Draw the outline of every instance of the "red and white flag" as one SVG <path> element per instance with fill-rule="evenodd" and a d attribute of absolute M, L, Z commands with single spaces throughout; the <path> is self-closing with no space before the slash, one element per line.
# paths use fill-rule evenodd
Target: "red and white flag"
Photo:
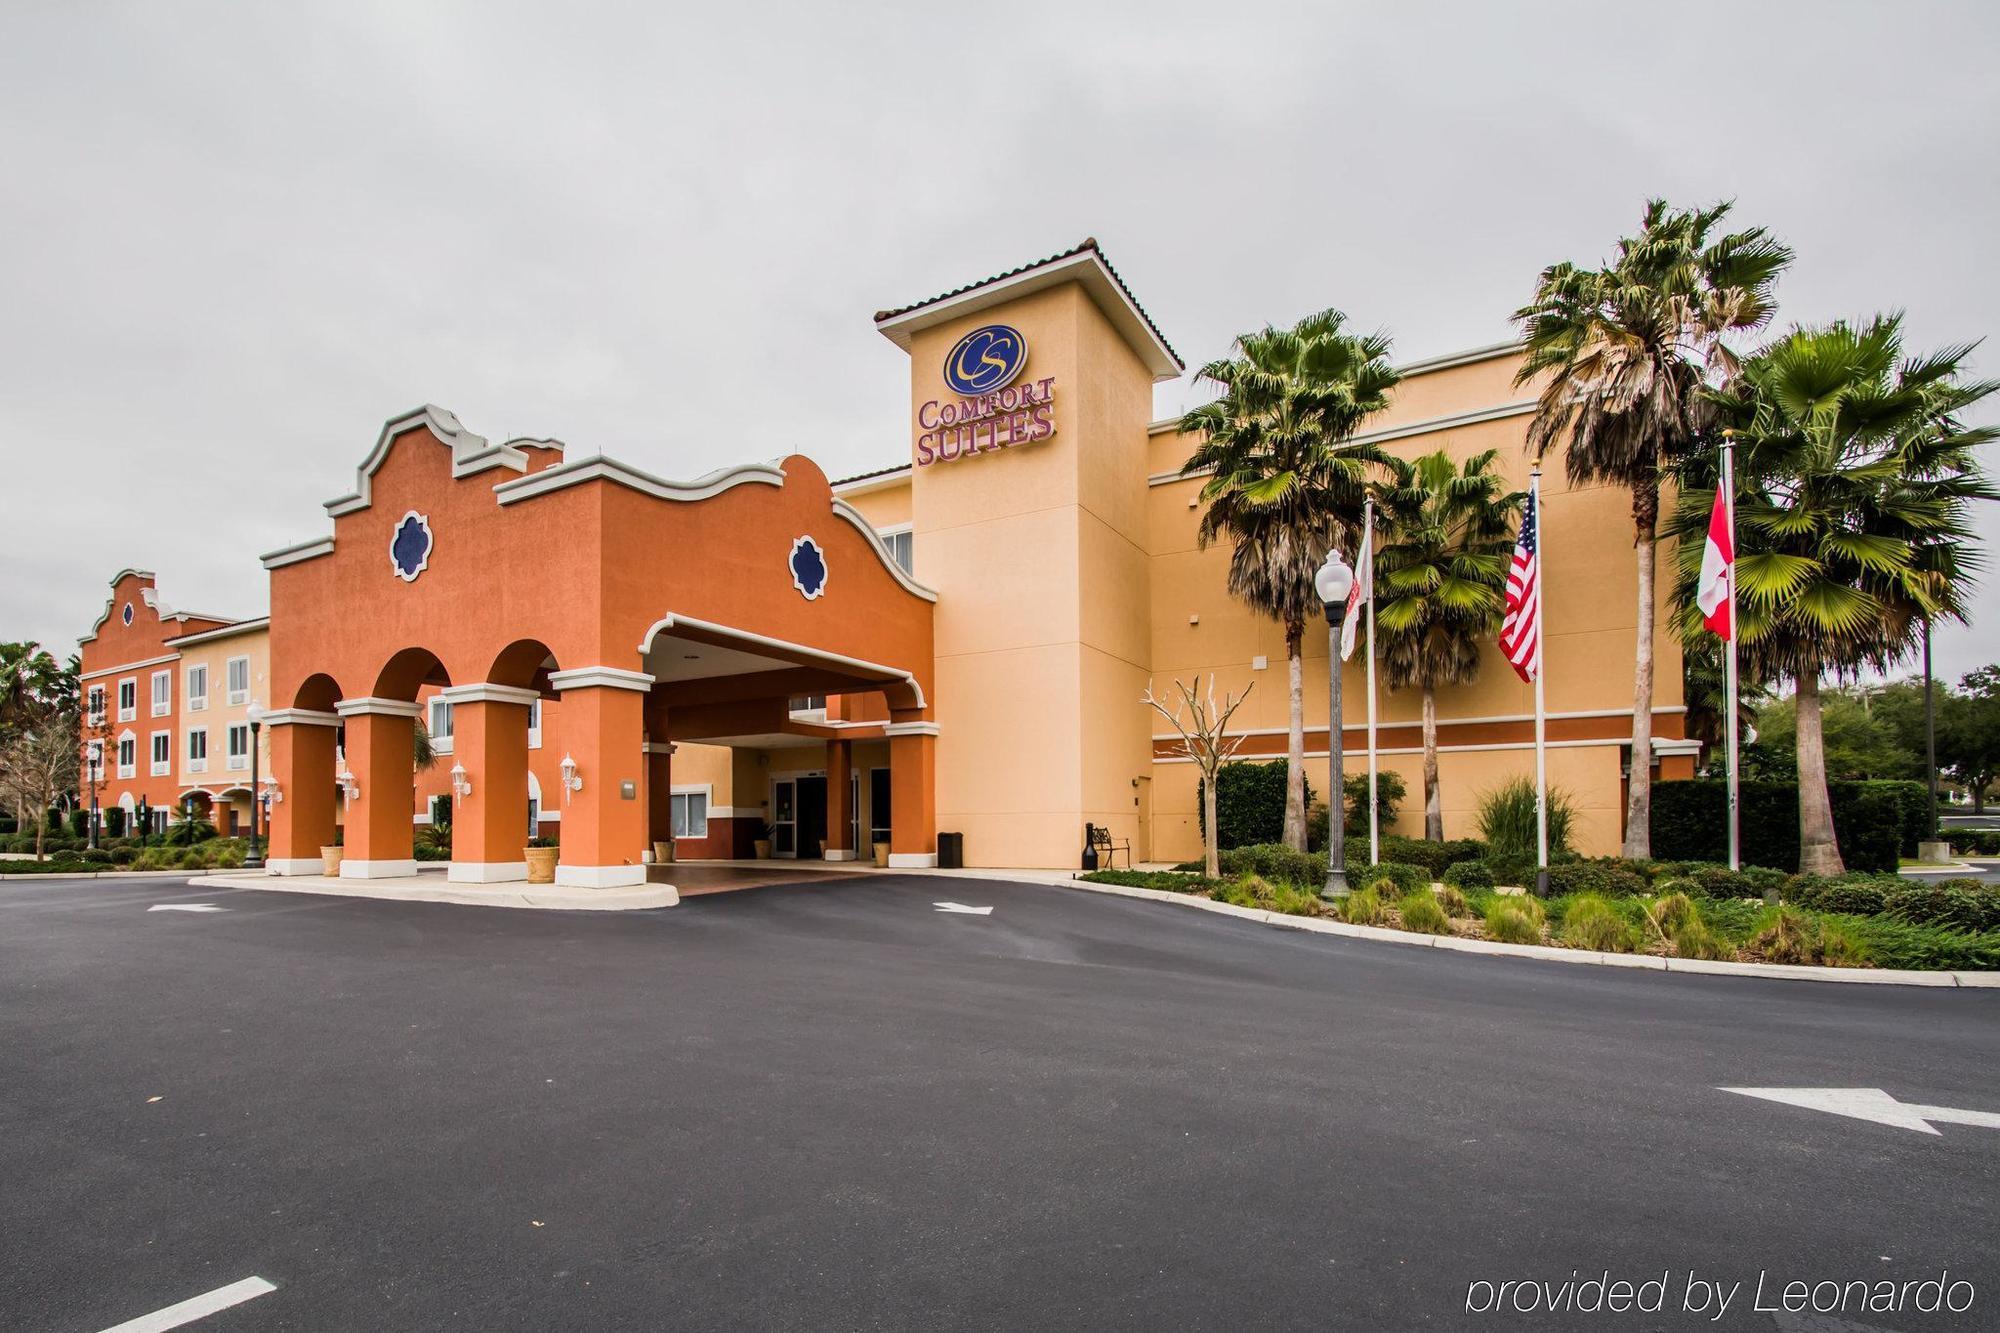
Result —
<path fill-rule="evenodd" d="M 1356 577 L 1342 624 L 1339 640 L 1340 655 L 1343 661 L 1351 658 L 1356 644 L 1357 630 L 1363 609 L 1373 598 L 1373 577 L 1374 549 L 1372 522 L 1365 527 L 1360 552 L 1355 565 Z"/>
<path fill-rule="evenodd" d="M 1730 532 L 1729 498 L 1720 486 L 1716 494 L 1703 554 L 1696 600 L 1707 628 L 1725 640 L 1733 640 L 1732 607 L 1734 550 Z"/>
<path fill-rule="evenodd" d="M 1538 553 L 1538 494 L 1531 488 L 1507 577 L 1504 615 L 1499 637 L 1499 645 L 1510 664 L 1523 681 L 1533 682 L 1540 670 L 1541 620 Z"/>

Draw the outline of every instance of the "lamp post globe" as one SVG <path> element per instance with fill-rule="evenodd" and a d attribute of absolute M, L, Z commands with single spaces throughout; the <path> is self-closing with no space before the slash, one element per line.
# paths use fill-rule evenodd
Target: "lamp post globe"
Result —
<path fill-rule="evenodd" d="M 259 737 L 265 710 L 253 700 L 246 712 L 251 734 L 250 756 L 251 760 L 251 776 L 250 787 L 252 814 L 250 843 L 244 863 L 245 869 L 261 869 L 264 865 L 261 849 L 261 815 L 263 798 L 260 790 L 259 757 Z"/>
<path fill-rule="evenodd" d="M 1328 875 L 1319 897 L 1332 902 L 1347 896 L 1350 891 L 1344 864 L 1344 761 L 1342 717 L 1342 688 L 1339 635 L 1355 580 L 1355 572 L 1342 558 L 1338 549 L 1330 549 L 1326 559 L 1314 575 L 1315 589 L 1324 606 L 1329 633 L 1329 746 L 1330 816 L 1328 840 Z"/>

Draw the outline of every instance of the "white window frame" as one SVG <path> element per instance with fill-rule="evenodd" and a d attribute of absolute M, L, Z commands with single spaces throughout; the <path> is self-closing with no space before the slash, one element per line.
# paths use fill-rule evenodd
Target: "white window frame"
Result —
<path fill-rule="evenodd" d="M 426 726 L 429 733 L 433 752 L 440 755 L 453 753 L 454 710 L 451 701 L 438 695 L 434 695 L 428 700 L 426 714 Z"/>
<path fill-rule="evenodd" d="M 184 688 L 185 707 L 187 711 L 201 711 L 207 709 L 208 681 L 209 669 L 207 663 L 190 664 L 186 669 Z"/>
<path fill-rule="evenodd" d="M 543 700 L 538 697 L 529 705 L 527 744 L 529 749 L 539 749 L 542 745 Z"/>
<path fill-rule="evenodd" d="M 172 711 L 172 695 L 173 671 L 169 669 L 151 673 L 151 717 L 161 717 L 169 715 Z"/>
<path fill-rule="evenodd" d="M 187 771 L 191 774 L 206 773 L 208 764 L 208 749 L 209 727 L 190 727 L 187 732 Z M 198 756 L 194 752 L 196 738 L 199 738 L 201 752 Z"/>
<path fill-rule="evenodd" d="M 88 687 L 87 696 L 87 711 L 90 724 L 94 726 L 102 725 L 106 720 L 106 708 L 107 692 L 103 684 L 94 684 Z"/>
<path fill-rule="evenodd" d="M 129 722 L 137 718 L 137 676 L 120 679 L 117 684 L 118 696 L 118 721 Z M 127 704 L 128 688 L 131 702 Z"/>
<path fill-rule="evenodd" d="M 136 752 L 137 739 L 134 732 L 128 730 L 121 733 L 117 739 L 117 774 L 120 779 L 133 779 L 137 773 Z"/>
<path fill-rule="evenodd" d="M 913 524 L 905 523 L 876 529 L 892 561 L 904 569 L 905 573 L 913 574 L 914 554 Z M 905 564 L 896 554 L 899 541 L 909 550 L 909 563 Z"/>
<path fill-rule="evenodd" d="M 225 739 L 225 770 L 230 771 L 243 771 L 250 767 L 249 747 L 252 742 L 248 722 L 227 724 Z M 243 747 L 240 753 L 235 748 L 240 735 Z"/>
<path fill-rule="evenodd" d="M 159 730 L 151 732 L 149 757 L 151 777 L 170 776 L 172 767 L 173 754 L 172 731 Z"/>
<path fill-rule="evenodd" d="M 248 703 L 250 692 L 250 658 L 246 655 L 228 658 L 225 667 L 225 686 L 227 694 L 227 704 L 233 707 Z M 240 663 L 242 668 L 243 686 L 240 690 L 234 687 L 235 670 Z"/>
<path fill-rule="evenodd" d="M 709 813 L 713 803 L 713 784 L 690 785 L 674 785 L 670 790 L 670 829 L 675 840 L 704 839 L 709 836 Z M 700 831 L 693 831 L 692 811 L 694 798 L 701 799 Z M 679 831 L 684 821 L 691 831 Z"/>

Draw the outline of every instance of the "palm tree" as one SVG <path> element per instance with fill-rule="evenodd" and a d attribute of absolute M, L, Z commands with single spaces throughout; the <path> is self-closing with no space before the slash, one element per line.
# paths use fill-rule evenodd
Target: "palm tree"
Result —
<path fill-rule="evenodd" d="M 1306 847 L 1302 643 L 1306 621 L 1321 609 L 1312 578 L 1331 545 L 1353 551 L 1370 474 L 1386 465 L 1379 449 L 1346 444 L 1364 417 L 1386 405 L 1388 391 L 1401 377 L 1386 361 L 1391 341 L 1385 336 L 1348 334 L 1343 313 L 1329 309 L 1307 317 L 1290 330 L 1272 327 L 1237 338 L 1230 356 L 1205 365 L 1197 377 L 1223 389 L 1220 398 L 1183 415 L 1180 430 L 1201 436 L 1181 475 L 1211 474 L 1200 492 L 1206 507 L 1197 533 L 1201 548 L 1222 537 L 1234 544 L 1227 583 L 1232 595 L 1284 625 L 1289 680 L 1288 780 L 1283 839 L 1299 851 Z"/>
<path fill-rule="evenodd" d="M 1637 859 L 1649 856 L 1656 527 L 1661 473 L 1685 448 L 1706 413 L 1702 389 L 1729 381 L 1738 367 L 1724 336 L 1761 327 L 1772 316 L 1774 283 L 1793 253 L 1760 228 L 1711 238 L 1732 205 L 1681 211 L 1655 199 L 1648 203 L 1638 236 L 1621 239 L 1615 260 L 1595 270 L 1562 263 L 1543 270 L 1534 300 L 1514 316 L 1524 329 L 1526 355 L 1516 384 L 1546 375 L 1527 443 L 1538 458 L 1561 443 L 1570 482 L 1610 482 L 1630 489 L 1638 575 L 1631 775 L 1623 854 Z"/>
<path fill-rule="evenodd" d="M 1378 510 L 1385 540 L 1376 557 L 1377 630 L 1382 635 L 1379 656 L 1390 689 L 1421 687 L 1424 757 L 1425 838 L 1444 838 L 1438 766 L 1436 692 L 1439 685 L 1469 683 L 1477 677 L 1482 642 L 1497 633 L 1504 607 L 1503 589 L 1510 561 L 1514 526 L 1526 495 L 1504 492 L 1505 481 L 1492 470 L 1499 453 L 1491 449 L 1456 464 L 1448 451 L 1441 450 L 1395 466 L 1396 480 L 1382 491 Z"/>
<path fill-rule="evenodd" d="M 1926 619 L 1964 619 L 1978 557 L 1970 548 L 1969 503 L 2000 496 L 1979 474 L 1975 449 L 2000 435 L 2000 428 L 1961 426 L 1962 413 L 2000 388 L 2000 383 L 1959 381 L 1969 347 L 1951 347 L 1926 358 L 1903 358 L 1900 316 L 1885 316 L 1860 327 L 1797 328 L 1748 360 L 1732 389 L 1711 395 L 1723 426 L 1737 432 L 1737 604 L 1740 652 L 1751 677 L 1787 677 L 1795 683 L 1802 871 L 1836 875 L 1842 868 L 1827 790 L 1821 695 L 1823 677 L 1891 667 L 1914 651 Z M 1679 537 L 1677 626 L 1686 638 L 1701 628 L 1694 595 L 1716 470 L 1714 453 L 1706 450 L 1681 468 L 1684 488 L 1670 527 Z"/>

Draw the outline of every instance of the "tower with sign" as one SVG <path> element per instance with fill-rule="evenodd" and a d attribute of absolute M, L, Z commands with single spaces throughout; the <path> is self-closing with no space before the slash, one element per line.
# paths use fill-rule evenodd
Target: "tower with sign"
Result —
<path fill-rule="evenodd" d="M 1182 363 L 1091 240 L 1073 250 L 935 299 L 876 316 L 878 328 L 911 355 L 912 545 L 918 578 L 940 592 L 936 612 L 937 828 L 964 833 L 968 864 L 1074 865 L 1088 823 L 1109 827 L 1120 840 L 1137 832 L 1140 787 L 1151 771 L 1151 728 L 1140 702 L 1152 659 L 1147 551 L 1147 434 L 1154 382 L 1179 376 Z"/>

